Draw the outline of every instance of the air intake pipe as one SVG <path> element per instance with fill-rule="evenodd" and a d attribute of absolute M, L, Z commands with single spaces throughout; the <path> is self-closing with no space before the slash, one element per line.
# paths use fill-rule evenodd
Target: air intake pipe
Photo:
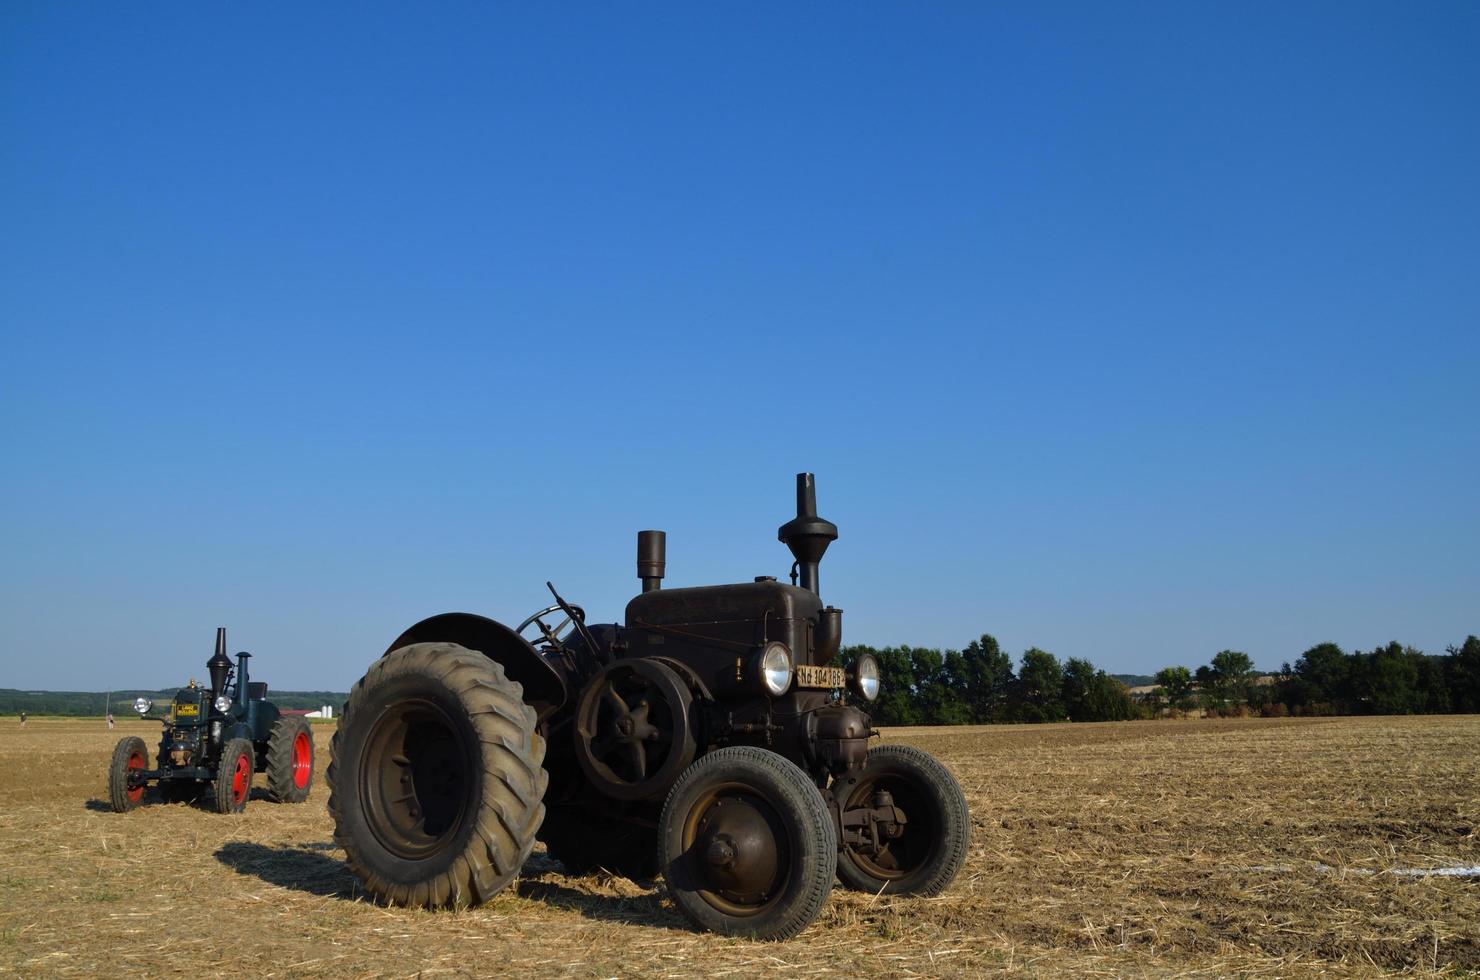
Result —
<path fill-rule="evenodd" d="M 638 575 L 642 582 L 642 593 L 660 590 L 666 567 L 666 533 L 659 530 L 647 530 L 638 532 L 637 564 Z"/>
<path fill-rule="evenodd" d="M 799 585 L 819 595 L 818 565 L 828 547 L 838 536 L 837 526 L 817 516 L 815 481 L 813 473 L 799 473 L 797 477 L 797 517 L 778 529 L 778 539 L 789 547 L 796 560 L 800 576 Z"/>
<path fill-rule="evenodd" d="M 245 707 L 249 698 L 249 682 L 247 662 L 252 654 L 242 651 L 237 653 L 237 671 L 235 689 L 235 702 Z"/>

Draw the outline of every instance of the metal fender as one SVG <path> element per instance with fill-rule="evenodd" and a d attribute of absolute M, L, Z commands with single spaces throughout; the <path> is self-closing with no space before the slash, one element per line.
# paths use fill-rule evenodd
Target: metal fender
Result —
<path fill-rule="evenodd" d="M 533 646 L 507 626 L 489 618 L 470 613 L 445 613 L 422 620 L 405 631 L 386 649 L 385 654 L 411 644 L 427 642 L 440 642 L 456 644 L 482 653 L 502 666 L 507 676 L 522 686 L 526 703 L 534 707 L 542 720 L 563 706 L 568 696 L 563 678 L 538 652 Z"/>

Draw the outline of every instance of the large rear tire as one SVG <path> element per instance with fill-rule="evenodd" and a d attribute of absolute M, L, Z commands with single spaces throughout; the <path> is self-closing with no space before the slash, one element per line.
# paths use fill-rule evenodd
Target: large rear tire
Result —
<path fill-rule="evenodd" d="M 221 813 L 242 813 L 249 801 L 256 757 L 255 749 L 251 741 L 245 738 L 233 738 L 227 742 L 221 754 L 214 786 L 215 809 Z"/>
<path fill-rule="evenodd" d="M 399 648 L 376 662 L 352 690 L 331 744 L 329 811 L 335 825 L 335 840 L 347 853 L 348 864 L 371 896 L 386 903 L 419 907 L 464 907 L 491 899 L 517 876 L 534 845 L 544 813 L 542 799 L 549 779 L 542 766 L 546 746 L 536 731 L 537 713 L 522 700 L 522 686 L 507 678 L 501 666 L 478 652 L 449 643 L 421 643 Z"/>
<path fill-rule="evenodd" d="M 966 855 L 970 833 L 970 819 L 963 792 L 952 774 L 933 756 L 909 745 L 886 745 L 870 750 L 865 768 L 857 780 L 846 787 L 834 786 L 843 810 L 868 807 L 876 791 L 886 791 L 907 819 L 895 838 L 886 838 L 882 846 L 856 847 L 845 842 L 838 853 L 837 874 L 846 887 L 876 893 L 933 896 L 944 890 L 959 872 Z"/>
<path fill-rule="evenodd" d="M 145 788 L 142 782 L 131 788 L 129 784 L 129 773 L 134 770 L 148 769 L 148 753 L 144 741 L 135 735 L 121 739 L 117 744 L 111 760 L 109 774 L 109 800 L 114 812 L 126 812 L 139 806 L 143 799 Z"/>
<path fill-rule="evenodd" d="M 757 939 L 780 940 L 792 938 L 815 919 L 829 895 L 835 876 L 837 845 L 833 822 L 819 790 L 801 769 L 778 753 L 751 746 L 730 746 L 707 754 L 685 769 L 666 800 L 659 823 L 658 861 L 675 905 L 692 923 L 705 930 Z"/>
<path fill-rule="evenodd" d="M 307 720 L 299 716 L 288 716 L 277 719 L 268 738 L 266 777 L 268 794 L 277 802 L 302 803 L 308 798 L 312 782 L 315 755 L 311 727 Z"/>

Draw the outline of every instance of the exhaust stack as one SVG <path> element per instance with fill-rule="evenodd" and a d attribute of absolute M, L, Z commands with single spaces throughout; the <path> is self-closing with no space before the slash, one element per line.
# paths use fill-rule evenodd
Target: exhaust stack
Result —
<path fill-rule="evenodd" d="M 796 559 L 800 576 L 799 586 L 819 594 L 818 565 L 828 547 L 838 536 L 837 526 L 817 516 L 815 480 L 813 473 L 799 473 L 797 477 L 797 517 L 778 529 L 778 539 L 787 545 Z"/>
<path fill-rule="evenodd" d="M 231 667 L 231 662 L 226 653 L 226 631 L 224 627 L 218 627 L 216 636 L 215 651 L 213 656 L 207 663 L 213 697 L 219 697 L 223 693 Z"/>
<path fill-rule="evenodd" d="M 637 564 L 638 575 L 642 582 L 642 593 L 661 590 L 661 581 L 664 577 L 666 565 L 666 533 L 659 530 L 647 530 L 638 532 Z"/>

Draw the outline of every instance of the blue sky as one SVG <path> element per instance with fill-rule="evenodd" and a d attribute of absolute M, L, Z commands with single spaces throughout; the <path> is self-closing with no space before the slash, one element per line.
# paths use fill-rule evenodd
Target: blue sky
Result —
<path fill-rule="evenodd" d="M 794 473 L 816 471 L 821 512 L 842 529 L 821 570 L 823 597 L 845 609 L 845 642 L 961 646 L 980 633 L 1137 673 L 1241 648 L 1267 669 L 1323 640 L 1364 648 L 1396 638 L 1435 653 L 1479 629 L 1480 341 L 1480 8 L 1468 3 L 1161 5 L 370 5 L 262 6 L 6 4 L 0 18 L 0 687 L 84 688 L 178 683 L 199 670 L 220 623 L 275 687 L 346 689 L 405 625 L 433 612 L 464 608 L 514 622 L 544 603 L 547 577 L 600 621 L 617 621 L 635 588 L 634 531 L 668 530 L 670 586 L 784 575 L 790 559 L 774 532 L 792 514 Z"/>

